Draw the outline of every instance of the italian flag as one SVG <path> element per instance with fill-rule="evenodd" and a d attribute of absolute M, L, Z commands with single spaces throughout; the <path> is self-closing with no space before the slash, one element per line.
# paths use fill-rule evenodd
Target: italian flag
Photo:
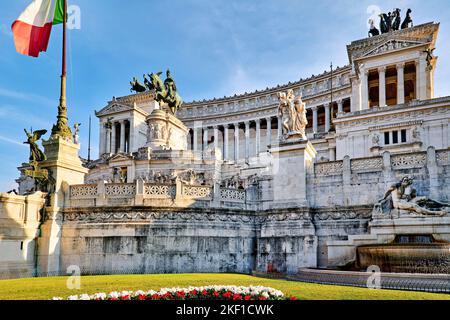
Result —
<path fill-rule="evenodd" d="M 14 37 L 15 44 L 17 52 L 29 56 L 38 57 L 40 52 L 45 52 L 47 49 L 52 28 L 53 25 L 63 23 L 64 15 L 64 0 L 33 0 L 33 2 L 26 8 L 12 25 L 12 30 Z"/>

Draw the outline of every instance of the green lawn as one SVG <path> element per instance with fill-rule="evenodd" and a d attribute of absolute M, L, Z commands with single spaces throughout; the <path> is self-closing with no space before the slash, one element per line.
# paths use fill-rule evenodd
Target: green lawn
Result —
<path fill-rule="evenodd" d="M 121 275 L 99 276 L 83 276 L 81 280 L 81 290 L 70 290 L 66 288 L 67 277 L 32 278 L 30 279 L 0 280 L 0 299 L 4 300 L 8 299 L 25 300 L 50 299 L 55 296 L 66 297 L 70 295 L 85 293 L 92 294 L 98 292 L 106 292 L 128 290 L 158 290 L 165 287 L 181 287 L 211 285 L 259 285 L 272 287 L 280 290 L 289 296 L 294 296 L 304 300 L 313 300 L 332 299 L 336 300 L 351 299 L 392 299 L 396 300 L 417 299 L 443 299 L 450 300 L 450 295 L 418 292 L 387 290 L 378 290 L 340 286 L 321 285 L 289 281 L 257 278 L 252 276 L 233 274 L 166 274 L 162 275 Z"/>

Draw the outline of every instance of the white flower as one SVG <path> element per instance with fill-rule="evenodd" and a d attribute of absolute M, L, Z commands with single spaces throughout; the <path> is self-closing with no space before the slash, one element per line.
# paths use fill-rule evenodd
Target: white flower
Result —
<path fill-rule="evenodd" d="M 175 296 L 177 292 L 183 292 L 187 293 L 194 290 L 198 292 L 213 290 L 218 291 L 228 291 L 235 294 L 246 295 L 260 295 L 268 299 L 272 297 L 284 297 L 284 294 L 280 291 L 273 288 L 260 286 L 231 286 L 211 285 L 209 286 L 205 286 L 195 287 L 191 286 L 187 288 L 162 288 L 158 291 L 150 290 L 146 292 L 139 290 L 135 292 L 127 291 L 118 292 L 114 291 L 107 295 L 104 293 L 96 293 L 92 295 L 83 294 L 79 296 L 75 295 L 68 297 L 68 300 L 96 300 L 117 299 L 128 297 L 128 299 L 142 295 L 148 295 L 150 296 L 155 294 L 162 295 L 169 293 Z M 53 300 L 63 300 L 59 297 L 54 297 Z"/>

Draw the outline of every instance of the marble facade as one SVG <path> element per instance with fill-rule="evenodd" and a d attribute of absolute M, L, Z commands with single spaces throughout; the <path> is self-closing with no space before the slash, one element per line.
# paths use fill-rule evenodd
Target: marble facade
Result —
<path fill-rule="evenodd" d="M 108 272 L 249 272 L 253 271 L 294 273 L 301 267 L 327 267 L 345 264 L 351 261 L 356 243 L 365 240 L 387 242 L 395 230 L 393 221 L 373 222 L 372 208 L 388 186 L 405 175 L 413 177 L 421 194 L 446 202 L 450 201 L 450 97 L 434 98 L 433 78 L 437 59 L 427 60 L 423 50 L 435 47 L 439 24 L 429 23 L 356 41 L 347 46 L 349 65 L 315 76 L 277 87 L 230 97 L 186 103 L 174 118 L 159 108 L 152 91 L 114 98 L 96 114 L 100 125 L 99 158 L 86 164 L 88 172 L 80 179 L 80 167 L 66 190 L 51 223 L 60 234 L 58 249 L 59 267 L 47 264 L 45 271 L 56 271 L 76 263 L 85 273 Z M 289 91 L 303 98 L 306 108 L 306 139 L 284 139 L 277 93 Z M 448 239 L 448 218 L 443 217 L 437 224 L 436 238 Z M 384 223 L 390 235 L 378 238 L 371 233 L 370 227 Z M 23 191 L 29 183 L 23 176 L 18 181 Z M 167 128 L 173 128 L 172 136 Z"/>

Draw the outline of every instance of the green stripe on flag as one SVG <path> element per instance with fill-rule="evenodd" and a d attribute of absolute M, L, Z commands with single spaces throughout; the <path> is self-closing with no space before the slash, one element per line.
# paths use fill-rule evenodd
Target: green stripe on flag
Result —
<path fill-rule="evenodd" d="M 53 25 L 59 24 L 63 23 L 64 17 L 64 0 L 54 0 L 56 1 L 54 18 L 53 21 Z"/>

